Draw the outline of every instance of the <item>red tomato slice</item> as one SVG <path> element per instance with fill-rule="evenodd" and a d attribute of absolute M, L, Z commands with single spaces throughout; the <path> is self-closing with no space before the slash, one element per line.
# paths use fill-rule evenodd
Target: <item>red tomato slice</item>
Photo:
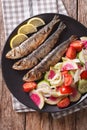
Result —
<path fill-rule="evenodd" d="M 87 70 L 84 70 L 80 75 L 81 79 L 87 79 Z"/>
<path fill-rule="evenodd" d="M 63 108 L 68 107 L 70 103 L 70 99 L 67 97 L 61 100 L 61 101 L 57 103 L 57 105 L 59 108 Z"/>
<path fill-rule="evenodd" d="M 34 82 L 27 82 L 23 84 L 23 88 L 24 92 L 29 92 L 37 87 L 37 84 Z"/>
<path fill-rule="evenodd" d="M 67 72 L 69 71 L 65 70 L 60 73 L 63 75 L 63 76 L 69 73 Z"/>
<path fill-rule="evenodd" d="M 77 52 L 81 51 L 83 47 L 82 41 L 78 40 L 74 41 L 69 45 L 74 48 L 75 48 Z"/>
<path fill-rule="evenodd" d="M 70 86 L 71 85 L 73 80 L 72 75 L 68 74 L 65 74 L 64 77 L 64 85 L 66 86 Z"/>
<path fill-rule="evenodd" d="M 69 86 L 62 85 L 64 86 L 59 87 L 59 90 L 61 94 L 72 94 L 73 93 L 73 89 Z"/>
<path fill-rule="evenodd" d="M 70 46 L 67 51 L 66 53 L 66 57 L 71 58 L 69 59 L 74 59 L 76 56 L 76 49 L 74 47 Z"/>

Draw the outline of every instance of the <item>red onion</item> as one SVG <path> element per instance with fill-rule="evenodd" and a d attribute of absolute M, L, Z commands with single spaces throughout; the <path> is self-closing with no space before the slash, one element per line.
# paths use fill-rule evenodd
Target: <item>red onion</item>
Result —
<path fill-rule="evenodd" d="M 85 62 L 85 68 L 87 71 L 87 62 Z"/>
<path fill-rule="evenodd" d="M 83 51 L 82 49 L 84 56 L 85 64 L 85 68 L 87 71 L 87 50 L 85 49 Z"/>
<path fill-rule="evenodd" d="M 84 48 L 87 49 L 87 41 L 82 41 L 83 43 Z"/>

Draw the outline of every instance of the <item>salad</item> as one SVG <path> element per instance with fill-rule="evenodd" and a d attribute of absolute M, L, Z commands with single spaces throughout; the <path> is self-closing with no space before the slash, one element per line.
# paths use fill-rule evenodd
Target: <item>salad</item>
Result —
<path fill-rule="evenodd" d="M 87 37 L 81 37 L 80 40 L 77 40 L 71 43 L 66 52 L 64 56 L 65 57 L 62 57 L 61 61 L 56 64 L 55 66 L 51 66 L 49 71 L 44 74 L 43 79 L 38 82 L 39 83 L 33 82 L 27 82 L 23 84 L 23 88 L 24 92 L 28 92 L 30 96 L 30 97 L 37 106 L 41 109 L 44 107 L 45 103 L 46 103 L 50 105 L 57 105 L 58 107 L 59 108 L 63 108 L 68 107 L 71 103 L 72 102 L 76 102 L 81 98 L 82 94 L 83 94 L 87 93 Z"/>

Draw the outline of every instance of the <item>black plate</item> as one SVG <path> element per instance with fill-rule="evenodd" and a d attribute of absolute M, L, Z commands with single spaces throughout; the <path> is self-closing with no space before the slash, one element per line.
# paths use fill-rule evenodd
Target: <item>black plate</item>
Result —
<path fill-rule="evenodd" d="M 23 82 L 22 79 L 23 75 L 27 72 L 23 71 L 17 71 L 12 69 L 12 66 L 15 61 L 13 60 L 9 60 L 5 58 L 6 53 L 10 50 L 10 46 L 9 46 L 11 38 L 15 35 L 17 34 L 17 32 L 18 28 L 29 20 L 30 19 L 27 19 L 18 26 L 17 27 L 11 34 L 8 38 L 4 47 L 2 57 L 2 71 L 4 79 L 7 85 L 7 86 L 11 92 L 19 101 L 27 106 L 39 111 L 44 112 L 54 112 L 63 111 L 67 109 L 69 109 L 80 103 L 82 101 L 87 97 L 87 94 L 83 95 L 81 99 L 77 102 L 72 104 L 67 108 L 63 109 L 59 109 L 57 106 L 45 105 L 45 107 L 41 110 L 38 109 L 38 108 L 29 97 L 29 95 L 23 91 L 22 86 Z M 67 27 L 62 34 L 60 38 L 59 43 L 63 42 L 65 40 L 71 36 L 73 34 L 78 36 L 78 37 L 86 35 L 87 37 L 87 31 L 86 26 L 85 28 L 82 24 L 71 18 L 63 15 L 57 14 L 55 15 L 59 15 L 60 19 L 65 23 Z M 41 18 L 47 23 L 51 21 L 55 14 L 51 13 L 47 14 L 36 15 Z M 56 29 L 58 25 L 57 24 L 54 28 L 54 30 Z"/>

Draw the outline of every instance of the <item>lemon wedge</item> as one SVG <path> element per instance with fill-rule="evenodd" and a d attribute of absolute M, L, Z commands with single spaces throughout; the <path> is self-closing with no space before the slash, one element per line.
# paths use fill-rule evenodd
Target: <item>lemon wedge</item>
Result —
<path fill-rule="evenodd" d="M 19 33 L 28 34 L 33 33 L 37 31 L 37 29 L 34 25 L 30 24 L 26 24 L 22 26 L 18 29 L 18 35 Z"/>
<path fill-rule="evenodd" d="M 18 34 L 16 35 L 11 39 L 10 44 L 11 49 L 12 48 L 16 47 L 24 41 L 28 39 L 28 38 L 29 37 L 24 34 Z"/>
<path fill-rule="evenodd" d="M 35 27 L 39 27 L 40 26 L 45 25 L 44 19 L 43 21 L 41 18 L 35 17 L 36 18 L 32 18 L 26 23 L 34 25 Z"/>

